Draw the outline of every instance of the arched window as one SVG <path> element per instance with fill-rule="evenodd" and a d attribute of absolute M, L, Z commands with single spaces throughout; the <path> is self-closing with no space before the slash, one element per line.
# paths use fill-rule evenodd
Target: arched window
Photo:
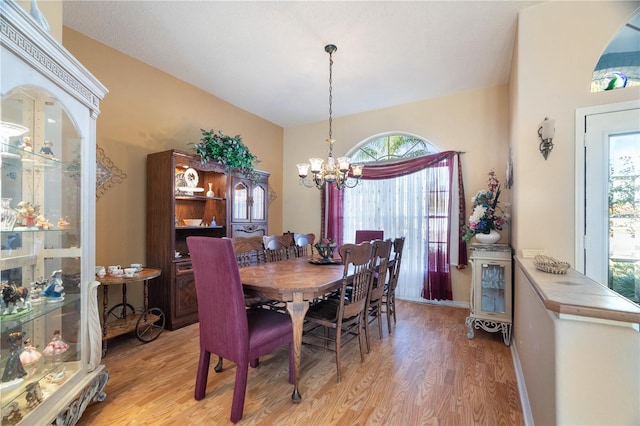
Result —
<path fill-rule="evenodd" d="M 447 244 L 447 218 L 438 216 L 436 204 L 442 203 L 449 193 L 449 169 L 442 167 L 435 167 L 388 179 L 361 180 L 357 186 L 344 191 L 343 229 L 344 242 L 354 242 L 356 229 L 383 229 L 385 238 L 405 237 L 402 267 L 396 297 L 407 300 L 424 300 L 424 279 L 430 252 L 438 251 L 443 244 Z M 356 147 L 350 154 L 351 162 L 369 164 L 394 162 L 439 153 L 438 149 L 427 141 L 417 136 L 404 133 L 394 132 L 368 138 Z M 429 299 L 448 299 L 442 295 L 429 295 Z M 436 182 L 447 182 L 445 187 L 438 188 Z"/>
<path fill-rule="evenodd" d="M 599 59 L 594 69 L 592 76 L 591 92 L 597 92 L 619 89 L 627 87 L 640 85 L 640 11 L 635 13 L 610 42 Z"/>
<path fill-rule="evenodd" d="M 400 133 L 388 133 L 374 136 L 363 141 L 350 156 L 353 163 L 365 163 L 391 161 L 422 156 L 439 152 L 434 146 L 422 138 L 413 135 Z"/>

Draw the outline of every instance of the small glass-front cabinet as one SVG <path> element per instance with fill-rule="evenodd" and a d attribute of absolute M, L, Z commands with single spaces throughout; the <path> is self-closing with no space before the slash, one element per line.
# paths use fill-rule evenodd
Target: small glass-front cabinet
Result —
<path fill-rule="evenodd" d="M 102 400 L 108 375 L 101 364 L 101 332 L 97 306 L 95 270 L 95 121 L 99 112 L 98 104 L 107 90 L 14 1 L 1 1 L 0 6 L 0 31 L 2 72 L 0 82 L 0 192 L 2 203 L 0 230 L 0 265 L 2 296 L 0 311 L 0 396 L 3 424 L 75 424 L 91 399 Z"/>
<path fill-rule="evenodd" d="M 258 179 L 255 181 L 247 177 L 239 175 L 231 175 L 231 182 L 232 199 L 231 210 L 231 217 L 232 237 L 246 237 L 259 235 L 263 236 L 267 234 L 267 229 L 268 189 L 268 180 L 269 174 L 265 172 L 257 171 Z"/>
<path fill-rule="evenodd" d="M 512 257 L 511 248 L 505 244 L 472 244 L 470 248 L 472 252 L 470 259 L 472 267 L 472 277 L 470 303 L 470 314 L 466 320 L 469 339 L 474 338 L 474 328 L 481 328 L 490 332 L 502 331 L 504 342 L 508 346 L 511 340 L 512 318 Z"/>

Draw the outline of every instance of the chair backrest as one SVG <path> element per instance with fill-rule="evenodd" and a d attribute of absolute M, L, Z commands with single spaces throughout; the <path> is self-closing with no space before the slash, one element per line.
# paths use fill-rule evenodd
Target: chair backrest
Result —
<path fill-rule="evenodd" d="M 359 244 L 366 241 L 378 240 L 382 240 L 384 237 L 384 230 L 356 230 L 355 239 L 355 244 Z"/>
<path fill-rule="evenodd" d="M 239 267 L 244 267 L 266 262 L 265 261 L 265 256 L 263 246 L 263 236 L 254 236 L 250 237 L 233 237 L 231 240 L 233 245 L 233 249 L 236 256 L 237 262 Z"/>
<path fill-rule="evenodd" d="M 373 256 L 374 278 L 369 299 L 371 301 L 381 300 L 383 294 L 387 276 L 388 266 L 391 254 L 391 251 L 393 244 L 389 238 L 388 240 L 375 240 L 371 242 L 373 249 Z"/>
<path fill-rule="evenodd" d="M 244 354 L 248 353 L 249 340 L 247 315 L 242 285 L 231 239 L 193 236 L 186 238 L 192 264 L 197 297 L 201 348 L 227 359 L 237 362 Z"/>
<path fill-rule="evenodd" d="M 373 246 L 367 242 L 362 244 L 345 244 L 340 247 L 339 252 L 344 262 L 343 284 L 341 290 L 340 302 L 342 309 L 339 310 L 342 314 L 338 321 L 340 321 L 344 318 L 350 318 L 362 313 L 365 309 L 371 287 L 373 276 L 372 264 L 373 256 Z M 346 292 L 347 284 L 351 289 L 351 293 L 348 302 L 346 300 Z"/>
<path fill-rule="evenodd" d="M 305 256 L 309 256 L 313 254 L 313 245 L 315 241 L 315 234 L 311 233 L 305 234 L 297 233 L 293 235 L 296 248 L 296 256 L 299 257 Z"/>
<path fill-rule="evenodd" d="M 263 243 L 266 261 L 269 262 L 285 260 L 291 257 L 295 257 L 295 247 L 293 244 L 293 240 L 290 235 L 287 234 L 282 236 L 276 235 L 263 236 Z"/>
<path fill-rule="evenodd" d="M 394 239 L 393 245 L 394 249 L 394 253 L 392 261 L 392 267 L 390 268 L 389 285 L 389 290 L 394 291 L 397 286 L 401 263 L 405 237 L 401 237 Z"/>

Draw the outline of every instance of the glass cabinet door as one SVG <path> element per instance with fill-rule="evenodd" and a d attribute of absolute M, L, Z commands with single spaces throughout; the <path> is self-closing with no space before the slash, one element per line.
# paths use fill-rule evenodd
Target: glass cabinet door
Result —
<path fill-rule="evenodd" d="M 480 286 L 481 310 L 485 312 L 501 313 L 505 313 L 505 269 L 504 265 L 496 264 L 488 264 L 486 263 L 481 265 L 481 284 Z"/>
<path fill-rule="evenodd" d="M 266 192 L 265 188 L 261 185 L 257 185 L 252 189 L 251 209 L 252 221 L 262 221 L 266 220 Z"/>
<path fill-rule="evenodd" d="M 249 220 L 249 189 L 245 182 L 240 181 L 240 182 L 234 184 L 233 189 L 232 219 L 232 221 L 236 221 L 240 222 Z"/>
<path fill-rule="evenodd" d="M 0 312 L 2 375 L 0 386 L 2 409 L 17 401 L 21 408 L 37 383 L 44 399 L 65 382 L 82 372 L 81 303 L 80 291 L 82 259 L 80 225 L 81 169 L 80 145 L 82 138 L 62 105 L 46 91 L 35 87 L 20 87 L 3 96 L 1 103 L 0 139 L 2 218 L 0 237 L 0 269 L 3 300 Z M 30 405 L 22 413 L 29 413 Z M 17 293 L 21 297 L 10 297 Z"/>

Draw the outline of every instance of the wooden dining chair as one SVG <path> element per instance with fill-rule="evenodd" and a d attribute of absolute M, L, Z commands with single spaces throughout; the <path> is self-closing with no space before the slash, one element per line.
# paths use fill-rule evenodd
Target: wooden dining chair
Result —
<path fill-rule="evenodd" d="M 396 317 L 395 293 L 401 266 L 402 254 L 404 246 L 405 237 L 395 238 L 393 243 L 394 253 L 389 265 L 389 278 L 383 295 L 382 302 L 383 307 L 386 314 L 389 334 L 392 334 L 391 323 L 391 318 L 393 315 L 394 326 L 397 320 Z"/>
<path fill-rule="evenodd" d="M 258 358 L 285 344 L 289 344 L 289 382 L 294 384 L 294 360 L 292 323 L 288 315 L 265 309 L 249 309 L 245 308 L 243 289 L 231 239 L 190 236 L 187 241 L 191 259 L 196 289 L 199 319 L 200 351 L 194 394 L 196 401 L 205 397 L 211 353 L 236 363 L 236 373 L 230 420 L 235 423 L 242 419 L 249 365 L 255 367 L 258 363 Z"/>
<path fill-rule="evenodd" d="M 265 257 L 263 245 L 263 236 L 252 236 L 250 237 L 233 237 L 231 240 L 233 245 L 233 249 L 236 256 L 237 262 L 239 267 L 251 266 L 265 262 Z"/>
<path fill-rule="evenodd" d="M 365 359 L 365 312 L 368 295 L 372 281 L 372 244 L 365 243 L 360 245 L 346 244 L 340 247 L 340 253 L 344 261 L 344 269 L 342 283 L 339 297 L 322 300 L 310 307 L 305 317 L 308 325 L 303 342 L 336 351 L 337 382 L 341 381 L 341 346 L 356 337 L 358 337 L 362 363 Z"/>
<path fill-rule="evenodd" d="M 263 243 L 266 262 L 280 261 L 295 257 L 295 247 L 293 243 L 293 239 L 288 235 L 279 236 L 279 235 L 263 236 Z"/>
<path fill-rule="evenodd" d="M 365 317 L 366 317 L 365 325 L 366 333 L 367 353 L 370 353 L 370 334 L 369 325 L 377 320 L 380 338 L 382 339 L 382 303 L 386 282 L 388 270 L 388 266 L 392 245 L 392 241 L 389 239 L 385 241 L 381 240 L 373 240 L 371 243 L 373 247 L 373 257 L 374 273 L 371 290 L 368 298 Z"/>
<path fill-rule="evenodd" d="M 384 230 L 356 230 L 355 237 L 355 244 L 359 244 L 366 241 L 379 240 L 383 240 L 384 236 Z"/>
<path fill-rule="evenodd" d="M 311 233 L 305 234 L 300 233 L 296 233 L 293 238 L 295 243 L 296 251 L 296 257 L 300 257 L 309 256 L 313 255 L 313 245 L 315 241 L 315 234 Z"/>

